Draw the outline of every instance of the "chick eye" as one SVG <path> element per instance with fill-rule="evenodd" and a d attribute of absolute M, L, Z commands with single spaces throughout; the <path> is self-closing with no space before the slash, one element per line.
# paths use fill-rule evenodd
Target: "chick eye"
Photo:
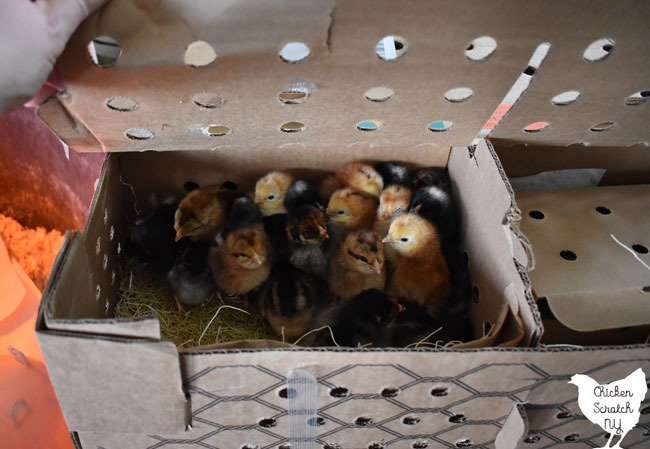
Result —
<path fill-rule="evenodd" d="M 402 237 L 400 240 L 403 242 L 407 242 L 408 240 L 408 238 L 406 237 Z"/>
<path fill-rule="evenodd" d="M 368 261 L 364 256 L 358 255 L 355 257 L 362 262 L 367 263 L 368 263 Z"/>
<path fill-rule="evenodd" d="M 397 213 L 402 211 L 402 206 L 398 206 L 394 211 L 393 214 Z"/>
<path fill-rule="evenodd" d="M 341 215 L 345 213 L 345 212 L 344 210 L 340 210 L 336 212 L 338 213 L 336 214 Z"/>
<path fill-rule="evenodd" d="M 241 257 L 246 257 L 248 256 L 244 253 L 239 253 L 238 256 Z"/>
<path fill-rule="evenodd" d="M 275 197 L 275 195 L 268 195 L 267 198 L 269 200 L 273 200 Z"/>

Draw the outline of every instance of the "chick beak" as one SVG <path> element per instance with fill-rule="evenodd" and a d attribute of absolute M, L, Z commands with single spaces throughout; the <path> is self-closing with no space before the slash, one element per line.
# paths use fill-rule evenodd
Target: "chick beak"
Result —
<path fill-rule="evenodd" d="M 395 243 L 391 235 L 387 235 L 382 241 L 382 243 Z"/>
<path fill-rule="evenodd" d="M 251 259 L 254 264 L 256 265 L 260 265 L 262 262 L 262 261 L 259 255 L 255 254 L 254 254 Z"/>
<path fill-rule="evenodd" d="M 185 237 L 185 234 L 182 229 L 179 229 L 176 233 L 175 238 L 175 242 L 177 242 L 184 237 Z"/>
<path fill-rule="evenodd" d="M 392 216 L 392 214 L 388 211 L 384 210 L 383 212 L 382 210 L 381 219 L 383 220 L 387 220 L 391 218 Z"/>
<path fill-rule="evenodd" d="M 319 227 L 319 233 L 320 237 L 324 239 L 328 239 L 329 237 L 327 230 L 324 227 L 320 226 Z"/>
<path fill-rule="evenodd" d="M 375 261 L 373 265 L 373 267 L 374 271 L 378 274 L 381 274 L 381 267 L 379 263 L 380 262 Z"/>
<path fill-rule="evenodd" d="M 398 303 L 398 313 L 404 312 L 406 309 L 406 307 L 401 304 Z"/>

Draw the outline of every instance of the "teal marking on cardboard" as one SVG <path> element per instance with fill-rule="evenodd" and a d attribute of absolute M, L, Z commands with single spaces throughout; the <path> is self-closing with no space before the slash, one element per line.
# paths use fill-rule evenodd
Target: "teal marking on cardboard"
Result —
<path fill-rule="evenodd" d="M 435 132 L 444 132 L 450 130 L 453 125 L 453 123 L 449 121 L 436 121 L 432 123 L 428 126 L 428 130 Z"/>
<path fill-rule="evenodd" d="M 373 131 L 378 129 L 382 126 L 382 122 L 375 120 L 366 120 L 357 124 L 357 128 L 360 130 L 365 131 Z"/>

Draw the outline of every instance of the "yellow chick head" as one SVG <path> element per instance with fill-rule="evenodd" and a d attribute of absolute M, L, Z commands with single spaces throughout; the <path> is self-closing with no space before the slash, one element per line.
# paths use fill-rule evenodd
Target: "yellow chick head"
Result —
<path fill-rule="evenodd" d="M 264 216 L 268 216 L 287 212 L 284 206 L 284 199 L 288 189 L 293 181 L 293 177 L 287 173 L 279 172 L 271 172 L 258 180 L 255 187 L 254 201 L 258 206 Z"/>

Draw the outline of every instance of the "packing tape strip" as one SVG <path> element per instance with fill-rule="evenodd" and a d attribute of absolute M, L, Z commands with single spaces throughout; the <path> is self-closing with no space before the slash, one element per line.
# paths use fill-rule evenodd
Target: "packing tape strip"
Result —
<path fill-rule="evenodd" d="M 316 378 L 306 371 L 302 370 L 290 370 L 287 376 L 287 387 L 289 404 L 290 442 L 292 449 L 316 449 L 316 423 L 318 406 L 317 403 L 318 395 Z"/>
<path fill-rule="evenodd" d="M 382 43 L 386 60 L 396 59 L 397 55 L 394 37 L 392 36 L 387 36 L 382 39 Z"/>

